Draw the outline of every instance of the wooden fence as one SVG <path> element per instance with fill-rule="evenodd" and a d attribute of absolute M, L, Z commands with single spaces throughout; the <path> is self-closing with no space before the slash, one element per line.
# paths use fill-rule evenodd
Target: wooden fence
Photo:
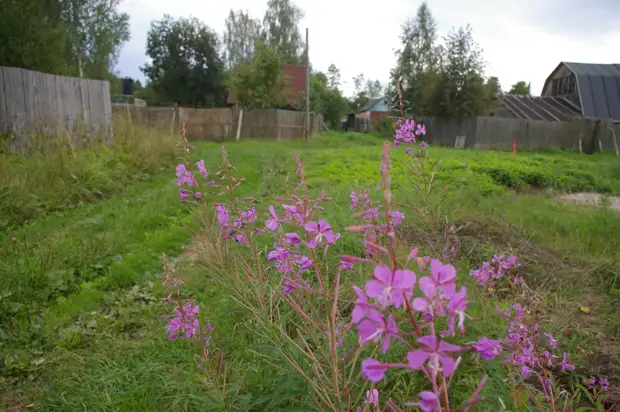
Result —
<path fill-rule="evenodd" d="M 87 143 L 89 139 L 99 138 L 110 143 L 113 137 L 112 122 L 112 106 L 108 81 L 91 80 L 54 75 L 24 69 L 9 67 L 0 67 L 0 133 L 14 137 L 11 145 L 15 148 L 22 147 L 32 136 L 42 136 L 49 140 L 56 137 L 70 138 L 73 144 Z"/>
<path fill-rule="evenodd" d="M 558 122 L 492 117 L 473 117 L 460 120 L 452 120 L 426 116 L 422 116 L 415 119 L 424 123 L 427 131 L 426 139 L 429 143 L 437 145 L 454 146 L 457 136 L 464 137 L 464 147 L 478 149 L 510 149 L 516 141 L 517 149 L 567 149 L 580 150 L 586 153 L 593 153 L 602 151 L 614 153 L 620 150 L 620 125 L 614 123 L 609 119 L 576 118 L 565 122 Z"/>
<path fill-rule="evenodd" d="M 161 130 L 170 130 L 172 134 L 177 132 L 180 126 L 184 124 L 187 137 L 191 139 L 218 141 L 235 140 L 237 133 L 240 118 L 241 119 L 240 138 L 259 139 L 293 140 L 305 138 L 305 113 L 296 111 L 268 109 L 254 110 L 243 110 L 242 116 L 239 108 L 215 108 L 211 109 L 189 108 L 113 107 L 115 116 L 130 117 L 133 123 Z M 318 131 L 322 116 L 311 113 L 310 118 L 313 134 Z"/>

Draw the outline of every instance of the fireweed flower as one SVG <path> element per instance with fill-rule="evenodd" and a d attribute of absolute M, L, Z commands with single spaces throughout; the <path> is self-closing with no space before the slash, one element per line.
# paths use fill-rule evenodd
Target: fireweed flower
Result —
<path fill-rule="evenodd" d="M 398 309 L 403 303 L 405 299 L 410 299 L 416 280 L 416 274 L 409 270 L 397 270 L 393 271 L 388 267 L 383 265 L 379 265 L 374 268 L 373 280 L 368 281 L 365 286 L 365 291 L 368 296 L 376 299 L 379 305 L 384 308 L 392 305 Z"/>
<path fill-rule="evenodd" d="M 220 226 L 224 226 L 228 225 L 229 219 L 229 215 L 228 211 L 225 206 L 225 205 L 221 204 L 217 204 L 214 206 L 216 210 L 216 216 Z"/>
<path fill-rule="evenodd" d="M 177 182 L 177 186 L 181 186 L 185 185 L 191 187 L 197 187 L 198 183 L 191 172 L 185 168 L 185 165 L 179 164 L 176 169 Z"/>
<path fill-rule="evenodd" d="M 296 233 L 288 233 L 286 234 L 285 235 L 285 240 L 287 244 L 295 247 L 300 245 L 302 241 L 301 237 Z"/>
<path fill-rule="evenodd" d="M 351 322 L 356 324 L 363 320 L 368 314 L 371 307 L 365 294 L 359 287 L 353 285 L 353 288 L 358 297 L 356 301 L 353 309 L 351 315 Z"/>
<path fill-rule="evenodd" d="M 473 345 L 473 349 L 480 354 L 483 359 L 488 360 L 493 360 L 501 353 L 503 349 L 501 340 L 491 340 L 483 336 L 477 343 Z"/>
<path fill-rule="evenodd" d="M 372 382 L 378 382 L 382 380 L 385 376 L 385 372 L 389 369 L 389 365 L 385 364 L 373 359 L 366 359 L 362 361 L 361 368 L 361 373 L 363 378 Z"/>
<path fill-rule="evenodd" d="M 269 209 L 269 213 L 272 217 L 268 219 L 265 224 L 266 229 L 273 231 L 277 230 L 277 229 L 279 225 L 279 220 L 274 207 L 270 204 L 268 211 Z"/>
<path fill-rule="evenodd" d="M 387 320 L 380 312 L 371 309 L 368 313 L 367 318 L 358 324 L 358 332 L 360 340 L 360 344 L 363 345 L 372 341 L 377 343 L 382 340 L 381 350 L 385 353 L 388 351 L 392 337 L 398 335 L 399 331 L 393 319 L 392 314 L 389 314 Z"/>
<path fill-rule="evenodd" d="M 196 163 L 196 167 L 197 167 L 201 175 L 205 178 L 209 177 L 208 176 L 208 173 L 205 167 L 205 165 L 204 160 L 200 160 L 200 161 Z"/>
<path fill-rule="evenodd" d="M 410 369 L 422 370 L 426 366 L 430 369 L 435 372 L 441 371 L 446 376 L 452 375 L 457 365 L 456 361 L 452 357 L 451 353 L 461 351 L 461 347 L 447 343 L 443 341 L 438 341 L 437 337 L 432 335 L 427 335 L 418 339 L 418 343 L 422 344 L 422 348 L 408 353 L 407 358 Z"/>
<path fill-rule="evenodd" d="M 575 370 L 575 366 L 569 363 L 567 359 L 567 354 L 565 351 L 563 354 L 563 359 L 560 364 L 560 366 L 563 372 Z"/>
<path fill-rule="evenodd" d="M 321 219 L 318 223 L 312 221 L 307 223 L 304 227 L 306 231 L 309 235 L 313 236 L 307 244 L 307 247 L 313 249 L 322 244 L 324 239 L 328 244 L 333 244 L 339 239 L 340 235 L 338 232 L 335 236 L 330 226 L 325 220 Z"/>
<path fill-rule="evenodd" d="M 241 213 L 242 217 L 243 220 L 248 223 L 253 223 L 256 219 L 256 211 L 255 207 L 253 207 L 249 210 Z"/>
<path fill-rule="evenodd" d="M 464 325 L 465 313 L 466 309 L 470 302 L 466 300 L 466 287 L 461 287 L 460 291 L 452 294 L 446 307 L 446 311 L 448 316 L 448 336 L 455 336 L 455 321 L 458 319 L 457 325 L 462 336 L 465 334 Z"/>
<path fill-rule="evenodd" d="M 166 327 L 169 333 L 169 340 L 197 337 L 200 333 L 200 328 L 197 316 L 199 311 L 199 306 L 188 304 L 174 311 L 174 316 L 169 321 Z"/>
<path fill-rule="evenodd" d="M 438 395 L 432 392 L 424 391 L 419 394 L 420 401 L 413 403 L 408 403 L 407 406 L 415 406 L 419 407 L 422 412 L 434 412 L 440 410 L 440 401 Z"/>
<path fill-rule="evenodd" d="M 366 399 L 365 403 L 368 405 L 377 406 L 378 408 L 379 404 L 379 392 L 376 388 L 366 392 Z"/>
<path fill-rule="evenodd" d="M 284 221 L 288 223 L 295 224 L 303 224 L 304 218 L 296 206 L 288 205 L 284 204 L 281 206 L 285 209 L 284 216 Z"/>

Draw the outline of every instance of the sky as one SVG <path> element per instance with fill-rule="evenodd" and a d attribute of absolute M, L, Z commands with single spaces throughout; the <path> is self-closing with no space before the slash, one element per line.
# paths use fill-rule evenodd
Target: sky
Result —
<path fill-rule="evenodd" d="M 620 0 L 428 0 L 429 7 L 437 23 L 439 38 L 445 36 L 451 28 L 470 25 L 473 31 L 473 37 L 481 47 L 486 64 L 485 75 L 498 77 L 504 91 L 509 90 L 511 85 L 521 80 L 531 82 L 532 94 L 539 95 L 546 78 L 561 61 L 592 63 L 620 63 Z M 414 16 L 422 0 L 293 0 L 306 13 L 300 24 L 302 37 L 309 28 L 310 60 L 314 69 L 324 71 L 333 63 L 340 69 L 345 95 L 350 96 L 353 91 L 353 77 L 362 72 L 369 79 L 388 84 L 390 71 L 396 63 L 394 51 L 400 47 L 399 37 L 402 25 L 408 17 Z M 248 10 L 253 17 L 262 19 L 266 9 L 267 0 L 228 0 L 224 1 L 176 0 L 122 0 L 120 9 L 131 16 L 131 40 L 123 46 L 116 69 L 121 75 L 145 80 L 139 68 L 148 59 L 145 53 L 146 37 L 151 21 L 160 19 L 165 13 L 177 17 L 195 16 L 221 35 L 230 9 Z"/>

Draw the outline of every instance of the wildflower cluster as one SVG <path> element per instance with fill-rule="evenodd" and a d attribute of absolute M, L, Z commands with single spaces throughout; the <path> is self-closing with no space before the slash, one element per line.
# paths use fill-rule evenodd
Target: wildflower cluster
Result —
<path fill-rule="evenodd" d="M 544 333 L 522 307 L 517 304 L 505 339 L 493 339 L 483 336 L 475 340 L 463 342 L 469 302 L 466 288 L 457 282 L 457 272 L 454 266 L 428 256 L 420 256 L 415 248 L 402 260 L 397 252 L 397 230 L 404 222 L 405 214 L 392 208 L 391 177 L 391 143 L 386 143 L 382 151 L 380 188 L 383 192 L 382 202 L 372 200 L 369 190 L 350 192 L 352 217 L 360 221 L 359 225 L 348 227 L 347 231 L 360 234 L 365 252 L 360 256 L 340 255 L 336 266 L 328 265 L 328 254 L 341 237 L 320 214 L 325 203 L 331 200 L 322 189 L 315 197 L 310 196 L 301 160 L 296 155 L 297 173 L 300 183 L 290 196 L 277 198 L 260 214 L 253 199 L 236 197 L 236 189 L 244 179 L 233 176 L 234 169 L 222 147 L 223 166 L 218 173 L 219 183 L 209 182 L 208 186 L 219 189 L 222 200 L 211 206 L 215 216 L 213 227 L 218 239 L 240 244 L 239 251 L 251 250 L 253 262 L 241 261 L 239 267 L 248 272 L 247 283 L 264 291 L 270 288 L 269 273 L 278 273 L 278 293 L 263 293 L 263 302 L 283 299 L 304 320 L 299 326 L 302 336 L 326 336 L 329 343 L 327 353 L 316 354 L 323 348 L 315 339 L 311 345 L 301 337 L 303 345 L 295 344 L 317 368 L 313 370 L 311 379 L 317 398 L 331 409 L 349 395 L 350 385 L 342 380 L 346 374 L 341 369 L 345 358 L 337 350 L 345 345 L 345 336 L 355 329 L 359 349 L 376 345 L 386 355 L 392 347 L 401 346 L 408 352 L 400 362 L 390 363 L 375 356 L 363 359 L 360 366 L 362 378 L 373 383 L 384 380 L 390 369 L 398 368 L 422 374 L 428 380 L 428 389 L 420 392 L 418 401 L 405 404 L 426 411 L 451 410 L 449 391 L 453 376 L 467 353 L 473 353 L 477 359 L 493 360 L 507 350 L 506 364 L 523 380 L 533 375 L 539 378 L 544 388 L 548 388 L 553 368 L 569 371 L 574 369 L 564 354 L 562 359 L 552 353 L 559 343 L 550 334 Z M 179 298 L 178 284 L 172 283 L 170 288 L 177 288 L 176 298 L 166 298 L 176 306 L 167 326 L 170 339 L 193 339 L 208 342 L 198 320 L 199 307 L 193 302 Z M 482 285 L 489 285 L 510 275 L 518 265 L 514 256 L 497 255 L 470 274 Z M 363 285 L 351 285 L 356 297 L 353 308 L 339 306 L 340 274 L 362 264 L 370 266 L 372 274 Z M 183 201 L 189 196 L 206 201 L 190 168 L 191 161 L 177 166 L 177 177 Z M 427 133 L 424 126 L 410 119 L 396 123 L 394 146 L 416 142 Z M 373 388 L 366 393 L 365 410 L 379 410 L 379 391 Z M 254 242 L 261 235 L 273 236 L 273 246 L 263 255 Z M 460 407 L 465 410 L 480 400 L 480 395 L 487 376 L 481 379 L 469 400 Z M 192 165 L 204 179 L 209 176 L 202 161 Z M 456 256 L 455 247 L 445 248 L 443 260 Z M 425 165 L 428 155 L 414 157 Z M 604 382 L 593 380 L 592 384 L 602 388 Z M 389 401 L 387 405 L 393 410 L 401 410 Z M 287 362 L 293 362 L 293 356 L 284 355 Z M 354 410 L 350 402 L 344 410 Z M 308 300 L 301 291 L 313 296 Z M 351 363 L 357 366 L 357 354 Z M 260 318 L 257 323 L 270 321 Z M 294 339 L 285 333 L 285 339 Z"/>
<path fill-rule="evenodd" d="M 342 256 L 342 260 L 348 263 L 365 262 L 373 265 L 373 274 L 363 287 L 353 286 L 357 299 L 351 314 L 351 322 L 356 326 L 360 346 L 378 343 L 383 353 L 387 353 L 393 342 L 405 345 L 409 350 L 403 363 L 386 363 L 370 357 L 362 361 L 361 372 L 363 377 L 372 382 L 378 382 L 383 379 L 390 368 L 404 368 L 422 372 L 430 382 L 431 390 L 422 392 L 416 406 L 425 411 L 432 411 L 440 408 L 441 401 L 449 408 L 447 379 L 452 376 L 462 359 L 462 354 L 468 351 L 476 351 L 486 359 L 493 359 L 502 352 L 502 342 L 483 338 L 475 345 L 460 346 L 449 342 L 445 339 L 464 333 L 465 314 L 468 304 L 466 287 L 457 288 L 455 268 L 436 259 L 417 257 L 417 250 L 411 251 L 404 266 L 399 265 L 396 252 L 391 212 L 384 213 L 382 222 L 378 221 L 377 207 L 363 196 L 363 203 L 368 209 L 354 215 L 365 220 L 365 224 L 348 229 L 364 233 L 385 233 L 385 245 L 378 245 L 366 239 L 364 244 L 374 252 L 371 257 L 361 258 Z M 389 210 L 391 196 L 389 174 L 389 144 L 384 149 L 383 164 L 381 169 L 384 194 L 384 210 Z M 439 330 L 440 319 L 447 326 L 447 330 Z M 355 195 L 353 207 L 360 204 L 359 196 Z M 408 267 L 410 261 L 416 265 L 416 271 Z M 396 319 L 407 319 L 407 321 L 397 323 Z M 482 387 L 474 393 L 474 401 Z M 416 296 L 417 288 L 421 293 Z"/>
<path fill-rule="evenodd" d="M 172 276 L 174 269 L 170 264 L 165 253 L 162 258 L 164 269 L 164 278 L 163 282 L 165 289 L 169 293 L 167 297 L 161 299 L 173 305 L 172 314 L 163 316 L 168 320 L 166 327 L 168 332 L 169 340 L 183 339 L 192 340 L 199 342 L 208 343 L 210 337 L 202 334 L 205 332 L 211 332 L 213 329 L 210 323 L 202 332 L 198 316 L 200 306 L 191 300 L 182 298 L 180 290 L 183 281 Z"/>
<path fill-rule="evenodd" d="M 420 123 L 416 123 L 414 119 L 408 119 L 404 121 L 399 119 L 395 124 L 394 141 L 394 146 L 398 146 L 403 143 L 406 144 L 412 143 L 416 143 L 417 140 L 426 135 L 426 130 L 424 125 Z M 421 141 L 420 143 L 422 147 L 427 147 L 427 142 Z"/>
<path fill-rule="evenodd" d="M 493 287 L 497 281 L 504 278 L 505 276 L 513 273 L 515 269 L 520 267 L 520 264 L 516 262 L 516 256 L 507 256 L 503 254 L 498 255 L 494 255 L 491 262 L 485 261 L 480 268 L 472 270 L 470 274 L 475 278 L 479 285 L 483 287 L 486 286 Z M 520 278 L 514 276 L 510 279 L 516 284 L 520 283 Z"/>

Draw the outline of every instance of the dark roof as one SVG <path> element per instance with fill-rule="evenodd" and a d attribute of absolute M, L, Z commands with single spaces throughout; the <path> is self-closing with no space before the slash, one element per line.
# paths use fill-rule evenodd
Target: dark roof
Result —
<path fill-rule="evenodd" d="M 286 87 L 288 90 L 289 98 L 299 105 L 301 97 L 305 90 L 306 76 L 307 76 L 306 65 L 283 64 L 282 67 L 282 73 L 289 83 Z M 230 91 L 227 93 L 226 104 L 234 104 L 239 103 L 239 100 L 234 97 Z"/>
<path fill-rule="evenodd" d="M 580 98 L 583 117 L 611 118 L 615 120 L 620 120 L 620 64 L 600 64 L 561 62 L 551 74 L 545 82 L 545 89 L 554 74 L 560 67 L 565 66 L 575 75 Z"/>
<path fill-rule="evenodd" d="M 563 97 L 542 96 L 540 97 L 512 95 L 510 94 L 502 94 L 496 96 L 503 106 L 510 110 L 516 117 L 523 119 L 553 121 L 566 121 L 576 117 L 582 117 L 579 107 Z"/>
<path fill-rule="evenodd" d="M 361 107 L 357 112 L 363 112 L 368 111 L 375 105 L 380 101 L 385 98 L 385 96 L 381 96 L 381 97 L 374 98 L 369 100 L 367 104 Z"/>

